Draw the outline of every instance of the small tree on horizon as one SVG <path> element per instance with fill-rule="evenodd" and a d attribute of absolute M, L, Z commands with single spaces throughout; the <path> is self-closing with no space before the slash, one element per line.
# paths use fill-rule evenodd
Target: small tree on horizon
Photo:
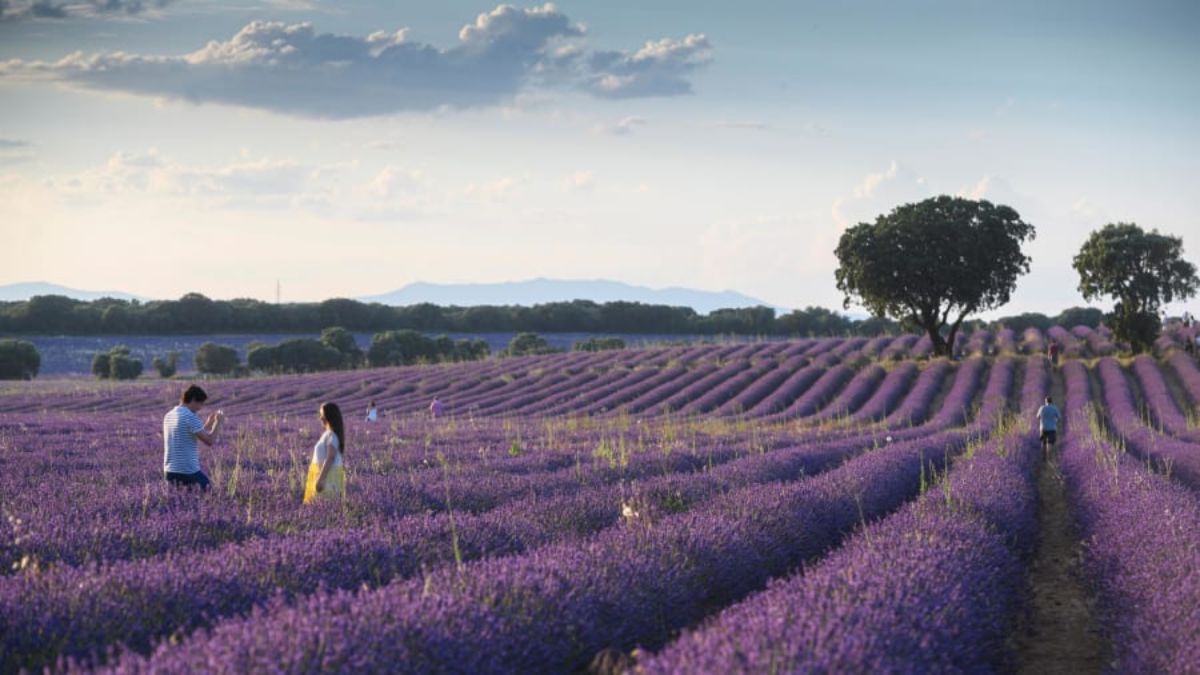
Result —
<path fill-rule="evenodd" d="M 202 374 L 229 375 L 235 373 L 239 365 L 239 357 L 237 351 L 231 347 L 210 342 L 206 342 L 197 349 L 193 360 L 196 371 Z"/>
<path fill-rule="evenodd" d="M 41 357 L 34 344 L 28 341 L 12 339 L 2 339 L 0 343 L 0 379 L 31 380 L 37 376 L 41 366 Z"/>
<path fill-rule="evenodd" d="M 1012 207 L 955 197 L 940 196 L 901 206 L 869 223 L 861 223 L 844 231 L 835 252 L 840 264 L 835 273 L 838 290 L 844 294 L 844 309 L 857 302 L 878 317 L 887 317 L 919 327 L 929 335 L 936 355 L 949 356 L 963 320 L 971 314 L 1000 307 L 1008 302 L 1019 276 L 1029 271 L 1030 258 L 1021 251 L 1022 243 L 1035 237 L 1035 227 L 1023 221 Z"/>
<path fill-rule="evenodd" d="M 1091 233 L 1073 260 L 1073 265 L 1080 276 L 1079 291 L 1088 302 L 1105 295 L 1115 300 L 1113 311 L 1104 318 L 1118 339 L 1128 342 L 1134 353 L 1144 352 L 1152 346 L 1161 329 L 1158 311 L 1162 304 L 1194 297 L 1200 285 L 1195 265 L 1183 259 L 1182 238 L 1160 234 L 1157 230 L 1143 231 L 1136 223 L 1111 223 Z"/>

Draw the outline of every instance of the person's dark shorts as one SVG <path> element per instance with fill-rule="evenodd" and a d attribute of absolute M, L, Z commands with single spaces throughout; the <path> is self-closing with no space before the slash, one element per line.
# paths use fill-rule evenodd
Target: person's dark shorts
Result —
<path fill-rule="evenodd" d="M 1047 443 L 1051 445 L 1055 445 L 1057 436 L 1056 430 L 1042 430 L 1041 432 L 1040 439 L 1043 443 Z"/>
<path fill-rule="evenodd" d="M 199 471 L 194 473 L 189 474 L 166 472 L 165 477 L 166 481 L 171 485 L 179 487 L 190 487 L 197 486 L 203 491 L 207 491 L 210 486 L 210 481 L 203 471 Z"/>

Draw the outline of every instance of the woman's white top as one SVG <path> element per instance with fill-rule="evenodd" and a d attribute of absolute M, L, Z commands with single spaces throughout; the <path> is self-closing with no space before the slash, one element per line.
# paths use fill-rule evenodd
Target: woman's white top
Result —
<path fill-rule="evenodd" d="M 329 451 L 340 450 L 340 445 L 336 434 L 330 430 L 326 430 L 315 445 L 313 452 L 312 463 L 319 466 L 323 466 Z M 333 461 L 333 466 L 338 467 L 342 466 L 342 454 L 338 451 Z"/>
<path fill-rule="evenodd" d="M 366 419 L 368 421 L 373 422 L 377 420 L 377 409 L 374 407 L 370 407 L 367 412 Z"/>

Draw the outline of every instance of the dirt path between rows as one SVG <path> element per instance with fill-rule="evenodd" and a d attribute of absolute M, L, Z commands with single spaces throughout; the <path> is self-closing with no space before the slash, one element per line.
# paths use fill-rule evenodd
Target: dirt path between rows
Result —
<path fill-rule="evenodd" d="M 1051 673 L 1096 673 L 1102 671 L 1109 650 L 1100 634 L 1094 616 L 1093 599 L 1081 579 L 1079 568 L 1080 543 L 1071 520 L 1062 478 L 1056 459 L 1039 466 L 1037 481 L 1039 497 L 1039 539 L 1037 551 L 1030 567 L 1031 606 L 1015 637 L 1017 650 L 1017 672 L 1034 674 Z M 1058 406 L 1063 407 L 1065 390 L 1061 373 L 1056 370 L 1052 375 L 1051 395 Z"/>

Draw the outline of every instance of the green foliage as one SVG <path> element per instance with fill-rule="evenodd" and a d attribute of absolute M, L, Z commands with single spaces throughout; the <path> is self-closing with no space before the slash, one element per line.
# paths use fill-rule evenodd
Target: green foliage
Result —
<path fill-rule="evenodd" d="M 324 345 L 336 351 L 341 355 L 342 367 L 347 368 L 353 368 L 362 365 L 364 355 L 351 332 L 341 326 L 332 326 L 324 329 L 321 333 L 320 342 Z"/>
<path fill-rule="evenodd" d="M 122 347 L 115 347 L 109 354 L 110 378 L 118 380 L 130 380 L 137 379 L 143 371 L 143 362 L 131 357 L 128 348 Z"/>
<path fill-rule="evenodd" d="M 466 361 L 484 358 L 491 352 L 484 340 L 453 340 L 445 336 L 430 338 L 414 330 L 385 331 L 374 335 L 367 354 L 367 360 L 373 366 L 391 366 L 444 361 Z"/>
<path fill-rule="evenodd" d="M 1007 206 L 941 195 L 918 203 L 903 205 L 869 223 L 861 223 L 844 231 L 835 252 L 840 264 L 835 273 L 838 288 L 844 295 L 845 308 L 858 301 L 873 314 L 911 322 L 927 332 L 938 355 L 947 355 L 965 316 L 1007 304 L 1019 276 L 1029 271 L 1030 259 L 1021 250 L 1022 243 L 1035 237 L 1035 228 L 1021 220 L 1018 212 Z"/>
<path fill-rule="evenodd" d="M 690 308 L 622 301 L 603 303 L 581 300 L 524 306 L 444 307 L 426 303 L 411 306 L 395 307 L 340 298 L 314 303 L 273 304 L 251 299 L 215 300 L 193 292 L 179 299 L 144 302 L 102 298 L 88 303 L 61 296 L 38 296 L 24 302 L 0 302 L 0 334 L 112 335 L 258 333 L 315 333 L 333 325 L 349 331 L 383 331 L 409 329 L 423 332 L 440 331 L 470 333 L 499 332 L 541 332 L 665 334 L 735 334 L 754 335 L 870 333 L 877 325 L 840 318 L 845 325 L 829 330 L 790 323 L 769 307 L 720 309 L 703 316 Z"/>
<path fill-rule="evenodd" d="M 110 375 L 110 363 L 109 354 L 105 352 L 100 352 L 95 355 L 92 361 L 91 368 L 92 374 L 99 379 L 108 379 Z"/>
<path fill-rule="evenodd" d="M 572 346 L 572 351 L 596 352 L 610 350 L 621 350 L 626 348 L 625 341 L 618 337 L 590 337 L 585 340 L 575 342 Z"/>
<path fill-rule="evenodd" d="M 1088 307 L 1073 307 L 1062 311 L 1058 316 L 1053 319 L 1053 323 L 1057 325 L 1070 327 L 1075 326 L 1087 326 L 1092 328 L 1096 328 L 1100 326 L 1104 318 L 1104 314 L 1100 309 Z"/>
<path fill-rule="evenodd" d="M 27 341 L 11 339 L 0 340 L 0 379 L 7 380 L 31 380 L 37 376 L 41 363 L 41 357 L 35 346 Z"/>
<path fill-rule="evenodd" d="M 236 350 L 231 347 L 210 342 L 206 342 L 197 349 L 194 359 L 194 365 L 197 371 L 202 374 L 229 375 L 233 374 L 238 370 L 239 358 Z"/>
<path fill-rule="evenodd" d="M 1115 299 L 1113 312 L 1105 317 L 1117 338 L 1129 342 L 1135 353 L 1149 349 L 1161 329 L 1157 314 L 1161 305 L 1193 297 L 1200 286 L 1195 265 L 1183 259 L 1182 238 L 1161 234 L 1155 229 L 1148 233 L 1133 223 L 1116 223 L 1107 225 L 1091 234 L 1073 260 L 1073 265 L 1080 276 L 1079 290 L 1087 301 L 1106 296 Z"/>
<path fill-rule="evenodd" d="M 518 333 L 511 339 L 509 344 L 499 355 L 507 357 L 535 355 L 554 353 L 558 351 L 549 345 L 543 337 L 535 333 Z"/>
<path fill-rule="evenodd" d="M 138 378 L 143 371 L 143 365 L 141 361 L 132 357 L 130 349 L 125 346 L 114 346 L 106 353 L 97 353 L 92 362 L 92 372 L 98 379 L 134 380 Z"/>
<path fill-rule="evenodd" d="M 166 379 L 176 375 L 179 353 L 175 351 L 170 351 L 165 356 L 155 357 L 152 361 L 152 365 L 158 373 L 160 377 Z"/>
<path fill-rule="evenodd" d="M 341 369 L 348 366 L 346 355 L 321 341 L 310 339 L 299 338 L 285 340 L 274 346 L 255 344 L 247 351 L 247 366 L 250 370 L 277 373 L 299 373 L 316 372 Z"/>

